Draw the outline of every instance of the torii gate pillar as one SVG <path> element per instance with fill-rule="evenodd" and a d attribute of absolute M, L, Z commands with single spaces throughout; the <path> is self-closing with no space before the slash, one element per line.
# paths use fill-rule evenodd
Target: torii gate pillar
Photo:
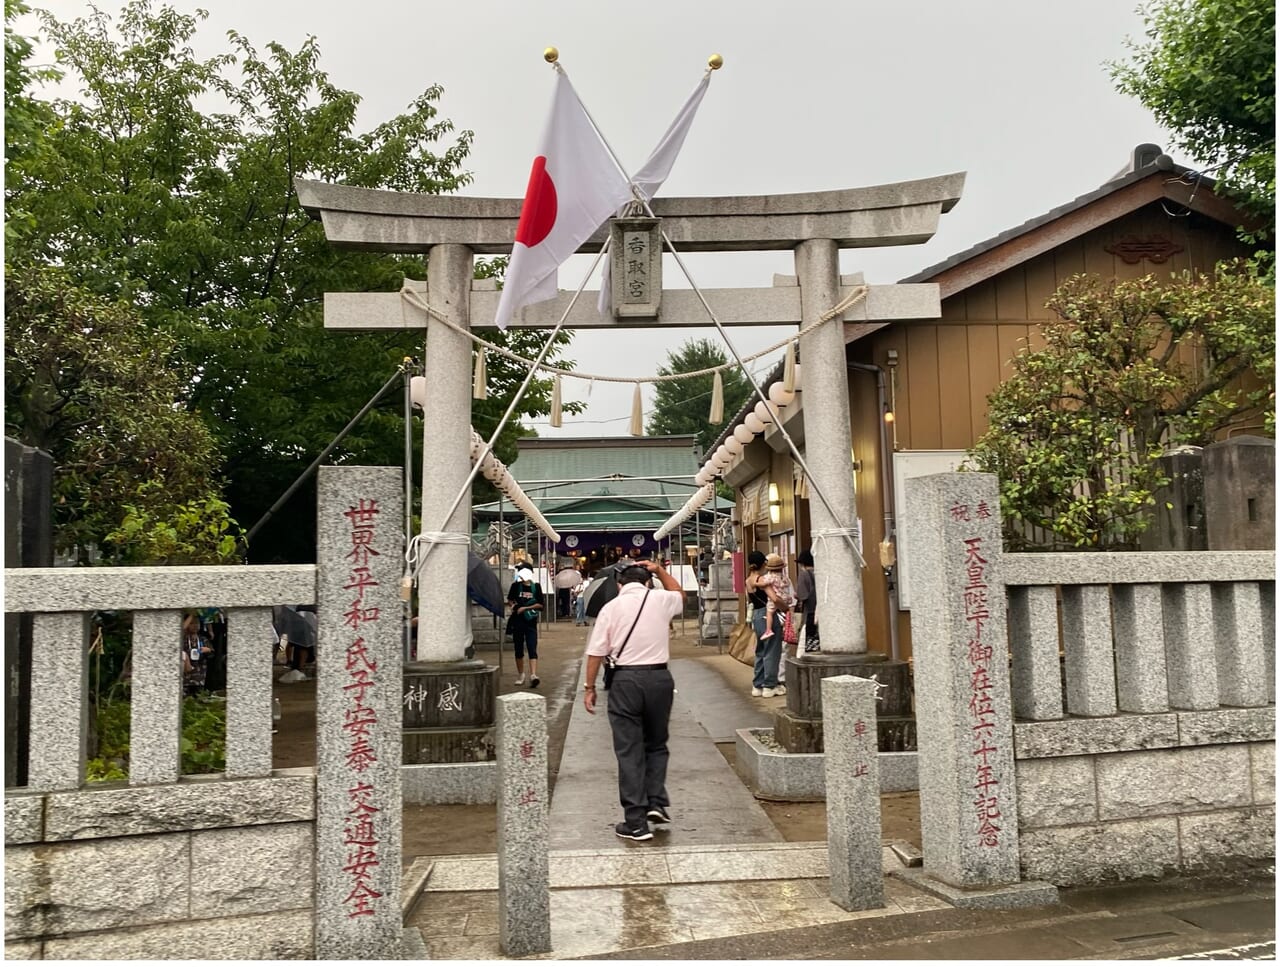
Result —
<path fill-rule="evenodd" d="M 472 640 L 469 603 L 465 593 L 470 535 L 471 506 L 469 488 L 451 514 L 449 510 L 470 472 L 471 340 L 437 319 L 427 316 L 424 367 L 428 397 L 424 407 L 421 514 L 422 553 L 428 551 L 418 579 L 417 660 L 405 664 L 404 761 L 419 764 L 488 759 L 495 709 L 498 668 L 464 656 Z M 457 325 L 469 329 L 473 252 L 466 244 L 447 243 L 432 246 L 427 254 L 432 305 Z M 445 539 L 431 542 L 433 534 Z"/>

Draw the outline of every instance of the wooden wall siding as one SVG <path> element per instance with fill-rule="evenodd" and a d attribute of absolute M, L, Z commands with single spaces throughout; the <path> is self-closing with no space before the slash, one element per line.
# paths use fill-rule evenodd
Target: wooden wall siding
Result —
<path fill-rule="evenodd" d="M 936 449 L 941 447 L 941 421 L 939 387 L 937 325 L 911 325 L 907 329 L 907 347 L 906 358 L 910 361 L 908 369 L 899 375 L 898 396 L 900 402 L 905 395 L 911 402 L 911 423 L 909 433 L 904 434 L 901 427 L 898 433 L 900 447 L 908 449 Z"/>
<path fill-rule="evenodd" d="M 967 333 L 973 326 L 937 326 L 937 345 L 938 349 L 937 372 L 939 395 L 940 449 L 965 449 L 972 443 L 971 400 L 978 379 L 969 356 Z"/>

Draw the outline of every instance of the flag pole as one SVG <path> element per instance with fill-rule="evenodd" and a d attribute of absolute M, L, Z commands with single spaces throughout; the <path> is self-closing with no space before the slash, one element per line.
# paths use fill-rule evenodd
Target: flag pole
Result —
<path fill-rule="evenodd" d="M 789 433 L 783 425 L 779 415 L 752 372 L 745 364 L 723 325 L 714 312 L 665 230 L 660 230 L 664 242 L 736 361 L 740 369 L 757 393 L 784 439 L 792 455 L 807 477 L 813 490 L 833 519 L 839 518 L 805 462 Z M 648 200 L 639 189 L 578 94 L 574 87 L 574 95 L 615 165 L 631 186 L 634 198 L 650 218 L 657 218 Z M 843 535 L 864 569 L 866 564 L 851 533 Z M 724 59 L 718 54 L 713 54 L 708 60 L 708 72 L 720 69 Z M 548 57 L 554 69 L 563 72 L 563 68 L 556 61 Z M 556 50 L 548 47 L 548 52 Z"/>

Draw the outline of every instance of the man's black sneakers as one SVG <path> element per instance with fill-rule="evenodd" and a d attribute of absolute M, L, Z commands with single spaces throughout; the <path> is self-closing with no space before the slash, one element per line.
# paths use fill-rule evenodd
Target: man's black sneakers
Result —
<path fill-rule="evenodd" d="M 669 824 L 671 819 L 665 807 L 657 806 L 653 806 L 648 809 L 647 818 L 650 822 Z"/>
<path fill-rule="evenodd" d="M 644 827 L 633 829 L 629 827 L 624 823 L 620 823 L 615 826 L 615 833 L 620 838 L 636 841 L 647 841 L 653 839 L 653 834 L 648 828 Z"/>

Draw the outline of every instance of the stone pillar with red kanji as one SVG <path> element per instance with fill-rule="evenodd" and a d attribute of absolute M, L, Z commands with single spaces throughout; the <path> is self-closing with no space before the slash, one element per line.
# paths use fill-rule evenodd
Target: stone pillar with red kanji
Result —
<path fill-rule="evenodd" d="M 507 956 L 522 956 L 551 951 L 549 860 L 549 810 L 546 700 L 541 696 L 526 692 L 500 696 L 497 700 L 496 746 L 498 769 L 497 821 L 499 936 L 500 950 Z"/>
<path fill-rule="evenodd" d="M 913 522 L 909 534 L 913 589 L 912 630 L 920 784 L 920 813 L 925 874 L 955 887 L 974 889 L 1013 884 L 1019 881 L 1018 829 L 1008 665 L 1005 588 L 1001 572 L 1002 549 L 997 478 L 989 474 L 965 472 L 934 475 L 906 481 L 906 516 Z"/>
<path fill-rule="evenodd" d="M 834 903 L 851 912 L 884 907 L 881 816 L 876 711 L 878 682 L 848 674 L 821 679 L 825 728 L 824 772 L 827 810 L 829 876 L 830 895 Z"/>
<path fill-rule="evenodd" d="M 401 701 L 402 611 L 398 591 L 403 558 L 403 498 L 401 470 L 381 467 L 320 467 L 318 485 L 316 748 L 317 773 L 315 836 L 315 956 L 317 960 L 398 959 L 401 954 Z"/>

